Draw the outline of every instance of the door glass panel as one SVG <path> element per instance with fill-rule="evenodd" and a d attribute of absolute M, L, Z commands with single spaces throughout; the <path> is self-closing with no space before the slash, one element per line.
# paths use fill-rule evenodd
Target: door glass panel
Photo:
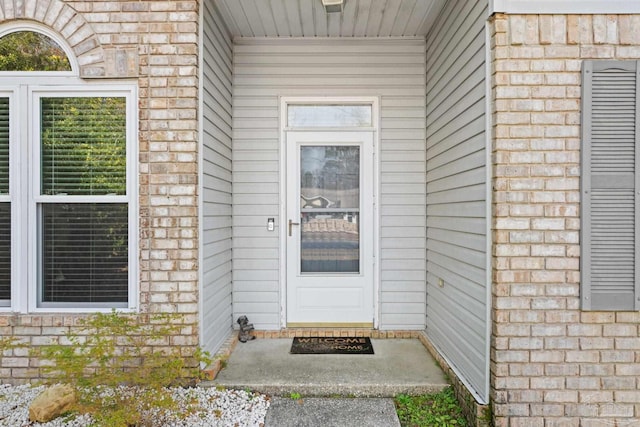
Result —
<path fill-rule="evenodd" d="M 301 146 L 300 151 L 300 195 L 301 240 L 300 242 L 301 273 L 360 273 L 360 233 L 359 226 L 360 204 L 360 148 L 356 146 Z"/>
<path fill-rule="evenodd" d="M 372 105 L 289 105 L 287 113 L 289 127 L 372 127 Z"/>
<path fill-rule="evenodd" d="M 303 212 L 301 216 L 301 273 L 359 273 L 360 253 L 359 212 L 350 212 L 327 212 L 323 213 Z"/>
<path fill-rule="evenodd" d="M 358 146 L 302 146 L 300 158 L 301 182 L 300 203 L 301 209 L 314 209 L 359 208 L 359 201 L 360 197 L 359 190 L 359 160 L 360 154 Z"/>

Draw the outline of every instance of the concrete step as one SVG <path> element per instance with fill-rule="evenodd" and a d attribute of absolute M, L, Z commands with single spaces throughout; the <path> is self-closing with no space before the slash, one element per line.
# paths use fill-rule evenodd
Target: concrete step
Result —
<path fill-rule="evenodd" d="M 444 374 L 418 339 L 372 339 L 375 355 L 299 355 L 289 354 L 292 339 L 260 339 L 238 344 L 227 362 L 227 366 L 220 372 L 214 381 L 204 382 L 200 386 L 218 386 L 235 389 L 247 389 L 274 396 L 290 397 L 292 393 L 305 397 L 393 397 L 400 393 L 411 394 L 419 394 L 435 392 L 441 390 L 448 385 Z"/>

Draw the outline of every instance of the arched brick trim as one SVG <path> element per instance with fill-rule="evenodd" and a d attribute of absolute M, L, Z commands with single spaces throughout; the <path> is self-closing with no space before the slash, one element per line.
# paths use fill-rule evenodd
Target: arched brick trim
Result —
<path fill-rule="evenodd" d="M 59 0 L 0 0 L 0 22 L 20 19 L 31 20 L 44 24 L 61 34 L 72 49 L 78 61 L 80 77 L 87 78 L 105 77 L 106 73 L 105 66 L 105 53 L 90 25 L 82 15 L 69 6 Z"/>

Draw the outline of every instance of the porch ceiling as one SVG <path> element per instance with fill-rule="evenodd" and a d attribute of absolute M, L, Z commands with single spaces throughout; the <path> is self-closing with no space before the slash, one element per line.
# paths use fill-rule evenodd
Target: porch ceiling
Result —
<path fill-rule="evenodd" d="M 231 33 L 234 38 L 273 37 L 291 38 L 296 37 L 418 37 L 426 36 L 446 0 L 345 0 L 343 13 L 326 13 L 320 0 L 211 0 L 217 6 Z"/>

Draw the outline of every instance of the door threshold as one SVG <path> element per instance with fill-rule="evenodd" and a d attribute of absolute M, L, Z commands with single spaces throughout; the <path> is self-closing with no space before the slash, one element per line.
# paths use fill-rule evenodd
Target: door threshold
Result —
<path fill-rule="evenodd" d="M 289 328 L 348 328 L 369 329 L 373 329 L 373 322 L 351 322 L 347 323 L 325 322 L 288 322 L 286 327 Z"/>

